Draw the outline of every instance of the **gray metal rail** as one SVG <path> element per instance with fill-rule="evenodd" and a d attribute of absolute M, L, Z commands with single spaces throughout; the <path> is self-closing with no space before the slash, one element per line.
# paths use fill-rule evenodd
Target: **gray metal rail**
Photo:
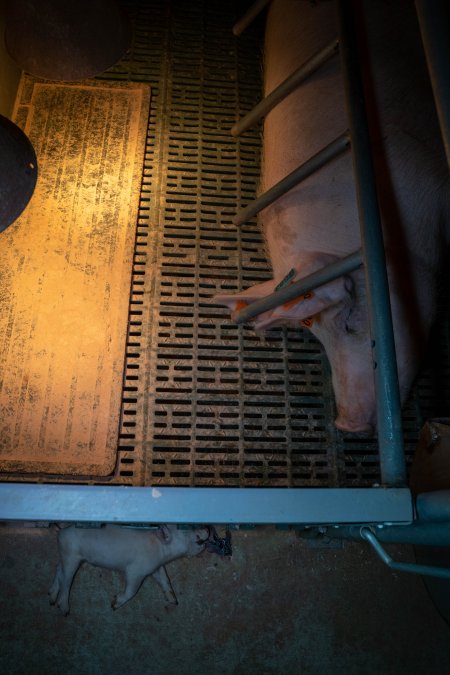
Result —
<path fill-rule="evenodd" d="M 378 439 L 382 483 L 389 486 L 397 486 L 406 484 L 406 467 L 404 455 L 400 397 L 391 310 L 382 231 L 376 191 L 375 177 L 359 61 L 352 0 L 339 0 L 340 48 L 352 143 L 352 154 L 360 224 L 362 248 L 366 281 L 376 395 Z"/>

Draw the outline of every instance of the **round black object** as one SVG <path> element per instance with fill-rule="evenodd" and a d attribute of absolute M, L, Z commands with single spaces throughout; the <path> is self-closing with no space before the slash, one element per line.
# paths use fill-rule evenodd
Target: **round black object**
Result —
<path fill-rule="evenodd" d="M 128 47 L 131 40 L 131 27 L 128 19 L 115 0 L 78 0 L 74 2 L 63 0 L 10 0 L 7 5 L 5 32 L 5 43 L 11 58 L 24 70 L 33 75 L 47 79 L 61 81 L 72 81 L 91 77 L 104 71 L 116 63 Z"/>
<path fill-rule="evenodd" d="M 0 115 L 0 232 L 4 230 L 17 219 L 28 203 L 34 191 L 38 174 L 36 154 L 30 141 L 24 132 L 15 124 L 7 118 Z"/>

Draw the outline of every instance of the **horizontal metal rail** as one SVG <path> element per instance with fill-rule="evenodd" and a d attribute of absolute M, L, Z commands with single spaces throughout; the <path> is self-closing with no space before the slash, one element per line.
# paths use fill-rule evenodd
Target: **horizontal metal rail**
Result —
<path fill-rule="evenodd" d="M 250 128 L 300 85 L 306 79 L 323 65 L 327 61 L 333 56 L 337 54 L 339 47 L 339 43 L 337 38 L 315 54 L 295 71 L 275 89 L 263 99 L 248 113 L 237 123 L 232 127 L 230 132 L 232 136 L 238 136 Z"/>
<path fill-rule="evenodd" d="M 450 6 L 448 0 L 416 0 L 416 8 L 429 72 L 435 100 L 439 121 L 448 163 L 450 168 Z"/>
<path fill-rule="evenodd" d="M 350 147 L 350 137 L 348 132 L 345 132 L 287 176 L 253 201 L 246 207 L 237 213 L 234 223 L 238 226 L 246 222 L 260 211 L 268 206 L 284 194 L 321 168 L 337 156 L 341 154 Z"/>
<path fill-rule="evenodd" d="M 0 487 L 0 521 L 26 521 L 126 523 L 233 524 L 297 524 L 401 522 L 408 523 L 413 519 L 412 501 L 409 489 L 359 488 L 316 489 L 244 488 L 209 488 L 92 486 L 2 483 Z"/>
<path fill-rule="evenodd" d="M 377 197 L 375 177 L 360 68 L 352 0 L 339 0 L 340 50 L 350 126 L 353 166 L 358 206 L 370 323 L 377 412 L 378 441 L 382 482 L 389 486 L 397 486 L 406 484 L 406 468 L 403 444 L 403 435 L 397 367 L 384 245 Z"/>
<path fill-rule="evenodd" d="M 261 299 L 251 303 L 246 307 L 235 313 L 234 320 L 237 324 L 242 324 L 262 313 L 273 309 L 337 278 L 353 271 L 362 265 L 362 254 L 360 249 L 354 253 L 348 256 L 330 264 L 323 268 Z"/>

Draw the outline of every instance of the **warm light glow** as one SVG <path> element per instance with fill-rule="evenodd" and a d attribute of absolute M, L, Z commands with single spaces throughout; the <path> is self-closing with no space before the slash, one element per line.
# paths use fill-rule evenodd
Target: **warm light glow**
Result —
<path fill-rule="evenodd" d="M 15 114 L 35 146 L 39 166 L 39 179 L 33 198 L 20 219 L 0 236 L 0 275 L 2 282 L 0 301 L 0 470 L 104 475 L 110 473 L 115 464 L 132 259 L 149 103 L 149 89 L 144 85 L 92 82 L 82 86 L 41 83 L 27 77 L 22 82 Z"/>

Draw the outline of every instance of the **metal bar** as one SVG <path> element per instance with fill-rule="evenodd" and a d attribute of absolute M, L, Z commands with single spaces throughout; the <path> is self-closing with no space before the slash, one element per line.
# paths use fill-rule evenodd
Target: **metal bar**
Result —
<path fill-rule="evenodd" d="M 416 0 L 415 4 L 419 22 L 429 72 L 432 86 L 448 164 L 450 168 L 450 6 L 448 0 Z"/>
<path fill-rule="evenodd" d="M 303 64 L 295 71 L 275 89 L 263 99 L 248 113 L 237 123 L 231 128 L 230 132 L 232 136 L 236 137 L 254 125 L 273 108 L 293 91 L 306 79 L 317 70 L 328 60 L 337 53 L 339 46 L 337 38 L 319 51 Z"/>
<path fill-rule="evenodd" d="M 403 563 L 394 561 L 383 548 L 373 533 L 367 528 L 361 528 L 361 537 L 369 542 L 382 561 L 390 568 L 396 571 L 406 572 L 429 576 L 437 577 L 446 579 L 450 579 L 450 569 L 413 563 Z"/>
<path fill-rule="evenodd" d="M 413 516 L 411 495 L 409 489 L 360 488 L 323 489 L 237 488 L 183 488 L 61 485 L 0 483 L 0 521 L 43 521 L 143 523 L 157 523 L 274 524 L 316 524 L 340 522 L 345 523 L 410 522 Z"/>
<path fill-rule="evenodd" d="M 406 481 L 406 469 L 403 446 L 400 398 L 391 310 L 382 231 L 376 192 L 375 176 L 372 160 L 370 140 L 364 101 L 363 87 L 359 68 L 358 51 L 351 0 L 339 0 L 339 11 L 341 55 L 351 133 L 353 165 L 356 187 L 369 311 L 377 410 L 378 443 L 379 447 L 382 483 L 389 486 L 404 485 Z"/>
<path fill-rule="evenodd" d="M 432 492 L 419 494 L 416 499 L 416 508 L 419 520 L 422 521 L 450 521 L 450 490 L 442 490 Z"/>
<path fill-rule="evenodd" d="M 381 542 L 388 543 L 417 545 L 450 547 L 450 518 L 445 522 L 421 522 L 416 521 L 407 525 L 395 525 L 385 524 L 376 529 L 376 536 Z M 340 525 L 342 526 L 328 527 L 324 533 L 325 538 L 332 539 L 342 539 L 356 541 L 361 541 L 361 530 L 360 526 L 354 525 Z M 314 538 L 314 531 L 312 528 L 305 531 L 307 538 Z M 299 536 L 302 536 L 302 531 L 299 531 Z"/>
<path fill-rule="evenodd" d="M 241 324 L 247 322 L 259 314 L 277 307 L 326 283 L 357 269 L 362 263 L 362 254 L 360 249 L 354 253 L 346 257 L 334 262 L 302 279 L 291 284 L 259 300 L 252 302 L 246 307 L 235 313 L 233 318 L 236 324 Z"/>
<path fill-rule="evenodd" d="M 268 206 L 281 196 L 329 162 L 350 147 L 350 137 L 348 131 L 340 136 L 304 163 L 243 209 L 237 213 L 234 222 L 237 226 L 246 222 L 260 211 Z"/>
<path fill-rule="evenodd" d="M 235 36 L 239 36 L 251 23 L 270 1 L 271 0 L 256 0 L 250 7 L 246 13 L 237 21 L 233 27 L 232 31 Z"/>

